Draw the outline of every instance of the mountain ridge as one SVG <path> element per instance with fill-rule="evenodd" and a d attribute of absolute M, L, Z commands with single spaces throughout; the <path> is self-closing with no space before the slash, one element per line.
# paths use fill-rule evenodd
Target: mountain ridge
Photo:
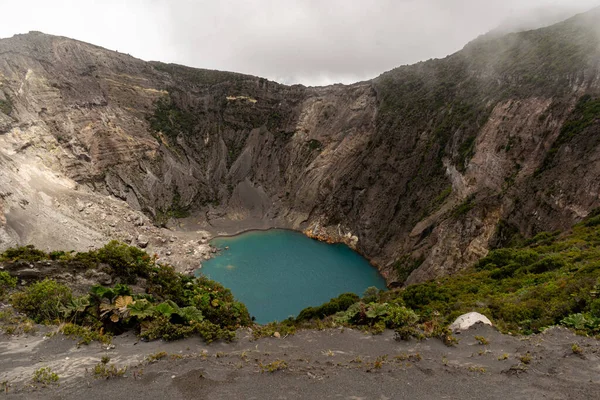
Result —
<path fill-rule="evenodd" d="M 157 223 L 187 230 L 194 226 L 214 232 L 236 230 L 233 226 L 285 226 L 324 240 L 346 242 L 371 259 L 392 286 L 430 279 L 455 272 L 475 262 L 508 233 L 529 236 L 543 230 L 566 229 L 599 205 L 600 182 L 595 178 L 599 121 L 594 107 L 600 92 L 599 8 L 546 28 L 472 42 L 448 57 L 393 69 L 368 82 L 321 87 L 287 86 L 253 76 L 141 60 L 70 39 L 36 33 L 0 40 L 0 119 L 1 163 L 0 182 L 4 188 L 0 205 L 0 247 L 31 242 L 46 248 L 52 241 L 38 233 L 62 219 L 78 219 L 48 203 L 51 189 L 24 180 L 18 165 L 32 165 L 69 183 L 68 205 L 84 190 L 99 201 L 108 195 L 127 203 L 118 206 L 143 211 Z M 90 221 L 79 234 L 97 238 L 87 247 L 127 230 L 129 236 L 143 234 L 138 227 L 108 227 L 99 234 L 98 221 Z M 48 221 L 34 221 L 26 208 L 42 209 Z M 78 246 L 76 240 L 64 240 L 57 245 Z M 177 222 L 172 216 L 191 215 Z"/>

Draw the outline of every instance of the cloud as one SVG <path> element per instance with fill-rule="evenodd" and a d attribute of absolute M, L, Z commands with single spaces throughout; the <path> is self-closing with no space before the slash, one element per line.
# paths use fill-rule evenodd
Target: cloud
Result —
<path fill-rule="evenodd" d="M 394 67 L 432 58 L 443 57 L 462 48 L 468 41 L 501 25 L 507 30 L 539 26 L 590 8 L 600 4 L 599 0 L 451 0 L 230 0 L 212 1 L 198 0 L 66 1 L 50 2 L 36 0 L 26 2 L 10 2 L 3 6 L 3 14 L 10 15 L 0 27 L 0 37 L 35 30 L 72 37 L 143 58 L 183 64 L 197 67 L 236 71 L 262 76 L 285 83 L 324 84 L 339 82 L 347 83 L 371 78 Z"/>

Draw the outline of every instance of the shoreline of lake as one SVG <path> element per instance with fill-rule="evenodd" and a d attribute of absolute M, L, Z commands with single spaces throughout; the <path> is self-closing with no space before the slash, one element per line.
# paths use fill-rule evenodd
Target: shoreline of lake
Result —
<path fill-rule="evenodd" d="M 251 230 L 242 234 L 212 238 L 210 242 L 213 247 L 229 249 L 204 262 L 201 273 L 231 289 L 237 299 L 243 302 L 260 323 L 282 320 L 292 315 L 296 315 L 304 308 L 319 305 L 345 292 L 351 292 L 361 295 L 367 287 L 373 286 L 383 289 L 387 288 L 385 279 L 367 259 L 344 244 L 330 244 L 318 241 L 308 237 L 301 232 L 289 229 Z M 282 302 L 295 305 L 289 309 Z"/>

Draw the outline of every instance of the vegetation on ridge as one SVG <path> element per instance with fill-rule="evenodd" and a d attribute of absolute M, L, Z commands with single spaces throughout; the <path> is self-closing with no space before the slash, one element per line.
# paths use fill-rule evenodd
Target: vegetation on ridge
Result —
<path fill-rule="evenodd" d="M 563 121 L 572 101 L 575 82 L 580 89 L 592 86 L 597 73 L 597 63 L 600 47 L 596 14 L 580 16 L 546 28 L 503 35 L 486 35 L 471 42 L 461 51 L 447 57 L 396 68 L 383 74 L 373 81 L 377 94 L 378 110 L 376 119 L 377 131 L 384 133 L 377 144 L 390 148 L 389 154 L 409 154 L 419 160 L 408 165 L 386 159 L 386 164 L 376 158 L 373 163 L 381 162 L 387 169 L 390 163 L 398 171 L 397 186 L 405 187 L 401 212 L 413 227 L 418 218 L 427 210 L 421 205 L 430 203 L 448 184 L 445 163 L 455 166 L 460 172 L 465 171 L 474 153 L 475 139 L 496 106 L 503 102 L 510 101 L 517 106 L 522 99 L 540 98 L 553 101 L 540 124 L 551 127 L 554 121 Z M 406 184 L 400 177 L 410 175 L 410 183 Z M 546 127 L 535 127 L 543 132 Z M 511 147 L 510 137 L 506 149 Z"/>
<path fill-rule="evenodd" d="M 63 265 L 76 264 L 88 269 L 101 267 L 119 283 L 110 286 L 94 285 L 85 296 L 74 296 L 70 287 L 50 279 L 35 282 L 19 290 L 14 289 L 14 279 L 0 274 L 0 288 L 13 292 L 9 299 L 15 310 L 24 314 L 38 323 L 68 322 L 60 329 L 67 335 L 80 337 L 85 344 L 93 340 L 105 341 L 104 333 L 118 334 L 128 330 L 135 330 L 142 338 L 172 340 L 197 334 L 208 342 L 218 339 L 232 340 L 238 327 L 250 325 L 251 319 L 245 306 L 235 300 L 230 291 L 218 283 L 205 277 L 193 278 L 178 273 L 170 266 L 161 264 L 140 249 L 114 241 L 99 250 L 76 254 L 61 252 L 45 253 L 30 247 L 8 250 L 0 255 L 0 261 L 11 262 L 18 260 L 34 261 L 51 260 Z M 135 292 L 128 284 L 136 284 L 144 287 L 144 293 Z"/>
<path fill-rule="evenodd" d="M 465 313 L 476 311 L 488 316 L 501 331 L 525 334 L 537 333 L 549 326 L 561 324 L 582 333 L 595 336 L 600 335 L 600 211 L 596 211 L 563 235 L 544 232 L 514 247 L 493 250 L 470 269 L 461 274 L 410 286 L 402 289 L 367 296 L 344 311 L 320 319 L 317 325 L 326 326 L 344 325 L 358 327 L 377 332 L 384 327 L 393 328 L 403 337 L 444 333 L 443 328 Z M 297 326 L 306 325 L 303 315 L 311 314 L 304 310 L 297 319 L 283 322 Z M 318 308 L 328 308 L 327 304 Z"/>
<path fill-rule="evenodd" d="M 160 98 L 156 101 L 153 115 L 149 116 L 148 120 L 150 124 L 150 128 L 156 133 L 162 133 L 174 141 L 179 134 L 190 135 L 192 134 L 197 123 L 196 117 L 192 113 L 188 112 L 177 105 L 173 99 L 169 97 Z"/>
<path fill-rule="evenodd" d="M 438 337 L 451 345 L 455 340 L 446 327 L 457 317 L 465 312 L 477 311 L 489 317 L 501 331 L 528 334 L 539 332 L 549 326 L 560 324 L 587 335 L 600 335 L 600 211 L 596 211 L 566 233 L 541 233 L 514 246 L 493 250 L 470 269 L 461 274 L 386 292 L 372 288 L 366 291 L 362 298 L 350 293 L 343 294 L 320 306 L 306 308 L 295 318 L 254 328 L 255 337 L 293 334 L 297 329 L 342 326 L 354 327 L 377 333 L 387 328 L 395 330 L 399 339 L 430 337 Z M 38 322 L 57 321 L 70 322 L 63 327 L 64 334 L 80 336 L 83 342 L 106 339 L 93 332 L 116 333 L 132 329 L 145 338 L 172 340 L 196 334 L 209 341 L 219 338 L 229 340 L 234 338 L 236 327 L 252 325 L 246 307 L 234 300 L 229 290 L 206 278 L 191 278 L 175 273 L 171 267 L 162 265 L 139 249 L 112 241 L 102 249 L 86 253 L 45 253 L 30 247 L 8 250 L 0 256 L 0 261 L 29 260 L 53 260 L 66 263 L 78 262 L 88 266 L 107 263 L 111 276 L 135 284 L 140 278 L 146 280 L 145 293 L 135 293 L 123 282 L 110 287 L 95 285 L 86 296 L 74 297 L 68 287 L 48 279 L 34 283 L 20 290 L 15 290 L 15 280 L 6 273 L 0 273 L 0 290 L 11 293 L 10 300 L 14 308 Z"/>
<path fill-rule="evenodd" d="M 598 120 L 600 120 L 600 98 L 594 98 L 589 95 L 583 95 L 578 101 L 573 111 L 565 123 L 562 127 L 559 135 L 546 155 L 542 165 L 536 173 L 538 174 L 551 166 L 558 151 L 563 145 L 569 142 Z"/>

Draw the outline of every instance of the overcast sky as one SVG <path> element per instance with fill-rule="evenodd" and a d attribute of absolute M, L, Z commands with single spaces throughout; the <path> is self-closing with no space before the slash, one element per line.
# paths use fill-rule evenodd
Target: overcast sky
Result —
<path fill-rule="evenodd" d="M 394 67 L 432 58 L 443 57 L 460 49 L 470 40 L 500 25 L 517 21 L 547 20 L 589 9 L 600 4 L 600 0 L 198 0 L 0 0 L 2 15 L 0 34 L 2 38 L 34 30 L 78 39 L 148 60 L 158 60 L 198 67 L 242 72 L 265 77 L 279 82 L 318 85 L 340 82 L 347 83 L 372 78 Z"/>

